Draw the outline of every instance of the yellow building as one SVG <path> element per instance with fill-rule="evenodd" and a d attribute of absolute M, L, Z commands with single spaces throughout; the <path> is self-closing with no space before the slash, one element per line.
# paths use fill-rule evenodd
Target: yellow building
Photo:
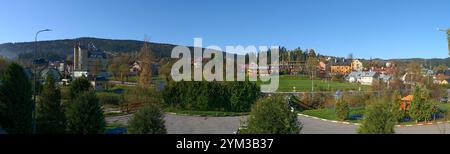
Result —
<path fill-rule="evenodd" d="M 333 74 L 347 74 L 351 72 L 352 70 L 352 63 L 348 60 L 343 59 L 341 60 L 335 59 L 331 61 L 330 72 Z"/>
<path fill-rule="evenodd" d="M 331 66 L 331 73 L 336 74 L 346 74 L 350 73 L 352 69 L 350 65 L 335 65 Z"/>
<path fill-rule="evenodd" d="M 351 67 L 351 69 L 354 71 L 362 71 L 363 69 L 363 63 L 360 61 L 356 59 L 354 59 L 351 64 L 352 69 Z"/>

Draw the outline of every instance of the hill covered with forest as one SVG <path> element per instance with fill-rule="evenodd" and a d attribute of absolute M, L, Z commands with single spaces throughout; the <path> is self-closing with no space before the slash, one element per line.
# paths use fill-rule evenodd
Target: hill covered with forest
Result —
<path fill-rule="evenodd" d="M 132 40 L 125 40 L 109 39 L 86 37 L 70 39 L 57 40 L 43 41 L 38 41 L 37 44 L 39 47 L 39 57 L 43 57 L 49 60 L 61 60 L 65 59 L 73 54 L 73 48 L 78 42 L 85 45 L 92 43 L 98 48 L 112 53 L 127 53 L 136 52 L 140 50 L 144 43 L 144 41 Z M 0 44 L 0 56 L 11 58 L 31 59 L 36 44 L 33 42 L 22 42 L 18 43 L 8 43 Z M 416 61 L 423 64 L 428 67 L 431 63 L 431 66 L 444 65 L 450 67 L 450 58 L 434 58 L 430 59 L 416 58 L 410 59 L 376 59 L 374 60 L 386 61 L 393 60 L 407 63 L 412 61 Z M 170 44 L 158 43 L 150 42 L 149 44 L 155 58 L 159 59 L 165 57 L 170 57 L 172 49 L 177 45 Z M 192 47 L 189 47 L 191 50 L 192 52 Z"/>
<path fill-rule="evenodd" d="M 85 45 L 92 43 L 98 48 L 112 53 L 133 52 L 137 52 L 143 45 L 145 41 L 129 40 L 122 40 L 104 39 L 98 38 L 82 37 L 84 38 L 68 39 L 61 40 L 41 41 L 37 42 L 40 57 L 44 57 L 51 60 L 66 59 L 64 58 L 72 54 L 73 54 L 73 48 L 78 42 Z M 8 43 L 0 44 L 0 55 L 5 57 L 12 58 L 16 58 L 20 57 L 24 58 L 32 56 L 36 44 L 33 42 L 23 42 L 19 43 Z M 171 50 L 176 46 L 171 44 L 154 43 L 150 42 L 149 44 L 154 56 L 157 58 L 164 57 L 169 57 L 171 53 Z"/>

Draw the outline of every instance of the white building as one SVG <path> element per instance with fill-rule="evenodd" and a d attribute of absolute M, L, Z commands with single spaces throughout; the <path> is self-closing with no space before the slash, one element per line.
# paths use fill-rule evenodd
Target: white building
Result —
<path fill-rule="evenodd" d="M 351 72 L 346 78 L 347 81 L 353 83 L 359 82 L 361 78 L 361 76 L 363 72 L 359 71 L 358 72 L 354 71 L 355 72 Z"/>
<path fill-rule="evenodd" d="M 353 71 L 355 72 L 351 72 L 346 78 L 347 81 L 350 82 L 355 83 L 359 83 L 363 85 L 372 85 L 372 84 L 374 80 L 379 78 L 379 74 L 377 72 L 367 71 L 357 71 L 359 72 Z"/>
<path fill-rule="evenodd" d="M 379 75 L 377 72 L 373 72 L 369 71 L 370 72 L 364 72 L 361 76 L 360 83 L 363 85 L 372 85 L 372 84 L 375 79 L 378 79 Z"/>

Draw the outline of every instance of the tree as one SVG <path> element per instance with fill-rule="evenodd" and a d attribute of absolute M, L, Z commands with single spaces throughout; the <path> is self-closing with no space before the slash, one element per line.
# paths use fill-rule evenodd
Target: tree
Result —
<path fill-rule="evenodd" d="M 397 120 L 401 120 L 399 119 L 403 118 L 402 111 L 400 107 L 401 100 L 401 96 L 400 91 L 396 90 L 395 90 L 391 97 L 392 102 L 390 103 L 391 107 L 391 111 Z"/>
<path fill-rule="evenodd" d="M 81 92 L 89 91 L 91 87 L 91 85 L 89 81 L 86 77 L 80 77 L 82 78 L 78 78 L 71 83 L 70 88 L 70 99 L 72 99 L 78 96 L 78 94 L 83 93 Z"/>
<path fill-rule="evenodd" d="M 412 83 L 410 84 L 414 84 L 420 81 L 422 77 L 422 73 L 420 64 L 416 61 L 411 61 L 413 62 L 409 63 L 408 68 L 407 67 L 408 71 L 408 73 L 412 76 L 409 76 L 407 80 L 408 80 Z"/>
<path fill-rule="evenodd" d="M 129 123 L 128 132 L 131 134 L 163 134 L 167 133 L 166 131 L 164 119 L 164 114 L 160 109 L 160 108 L 155 105 L 151 104 L 149 104 L 134 114 Z"/>
<path fill-rule="evenodd" d="M 386 83 L 381 79 L 373 79 L 372 81 L 371 90 L 377 92 L 385 91 L 387 88 L 387 83 Z"/>
<path fill-rule="evenodd" d="M 119 73 L 119 64 L 114 62 L 110 64 L 109 64 L 107 69 L 108 71 L 108 72 L 112 73 L 112 75 L 116 78 Z"/>
<path fill-rule="evenodd" d="M 2 84 L 0 86 L 0 124 L 8 133 L 13 134 L 30 134 L 32 131 L 32 106 L 33 108 L 32 99 L 32 89 L 31 84 L 23 68 L 19 64 L 15 63 L 10 63 L 7 67 L 4 72 Z"/>
<path fill-rule="evenodd" d="M 344 120 L 348 119 L 349 114 L 350 110 L 348 103 L 344 102 L 342 98 L 341 98 L 337 100 L 336 107 L 336 114 L 339 119 L 340 120 Z"/>
<path fill-rule="evenodd" d="M 433 111 L 433 104 L 431 100 L 430 102 L 430 94 L 428 90 L 424 87 L 418 86 L 416 86 L 413 93 L 413 98 L 412 103 L 410 108 L 410 112 L 411 118 L 412 118 L 417 121 L 415 122 L 423 121 L 427 121 L 431 119 L 431 115 Z"/>
<path fill-rule="evenodd" d="M 448 53 L 450 56 L 450 27 L 447 31 L 448 47 L 449 53 Z"/>
<path fill-rule="evenodd" d="M 152 78 L 152 69 L 151 67 L 153 59 L 150 48 L 147 42 L 144 42 L 144 44 L 139 53 L 139 58 L 141 70 L 139 73 L 139 78 L 138 85 L 141 87 L 147 87 L 150 85 Z"/>
<path fill-rule="evenodd" d="M 396 124 L 397 120 L 394 115 L 391 111 L 391 107 L 388 103 L 383 101 L 382 99 L 379 99 L 374 102 L 372 102 L 368 107 L 367 105 L 366 110 L 364 114 L 364 117 L 358 130 L 358 133 L 363 134 L 391 134 L 395 133 L 394 128 Z"/>
<path fill-rule="evenodd" d="M 60 134 L 65 132 L 65 116 L 61 106 L 61 96 L 60 89 L 56 87 L 53 79 L 53 75 L 49 73 L 47 76 L 47 80 L 40 95 L 37 108 L 37 132 L 45 134 Z"/>
<path fill-rule="evenodd" d="M 124 81 L 124 76 L 128 76 L 129 68 L 128 64 L 131 62 L 133 62 L 134 58 L 132 58 L 132 55 L 125 53 L 121 53 L 109 60 L 108 71 L 111 72 L 116 78 L 119 74 L 120 76 L 120 80 L 123 81 Z"/>
<path fill-rule="evenodd" d="M 7 67 L 9 62 L 7 60 L 0 56 L 0 80 L 2 78 L 3 72 L 6 67 L 6 65 Z"/>
<path fill-rule="evenodd" d="M 433 68 L 434 71 L 444 71 L 448 69 L 448 66 L 444 65 L 445 64 L 441 64 Z"/>
<path fill-rule="evenodd" d="M 124 63 L 120 64 L 119 65 L 118 70 L 120 73 L 120 78 L 122 82 L 126 81 L 124 80 L 126 76 L 127 78 L 129 70 L 128 64 Z"/>
<path fill-rule="evenodd" d="M 280 95 L 273 95 L 263 98 L 259 99 L 253 106 L 248 119 L 248 128 L 242 131 L 242 133 L 247 134 L 298 134 L 301 130 L 302 127 L 300 122 L 298 121 L 297 116 L 295 112 L 291 112 L 288 106 L 288 102 Z"/>
<path fill-rule="evenodd" d="M 306 63 L 306 68 L 311 79 L 313 79 L 315 74 L 316 74 L 317 69 L 319 61 L 318 60 L 315 54 L 314 50 L 311 49 L 308 55 Z"/>
<path fill-rule="evenodd" d="M 79 134 L 93 134 L 102 133 L 105 129 L 105 125 L 106 125 L 104 117 L 103 112 L 98 99 L 93 91 L 86 91 L 82 92 L 68 104 L 66 113 L 67 121 L 67 129 L 68 133 Z"/>
<path fill-rule="evenodd" d="M 166 81 L 169 82 L 170 80 L 171 69 L 174 62 L 169 59 L 164 59 L 162 60 L 161 60 L 160 64 L 161 66 L 159 70 L 159 74 L 165 77 Z"/>
<path fill-rule="evenodd" d="M 346 58 L 352 60 L 354 59 L 353 53 L 349 53 L 348 57 Z"/>

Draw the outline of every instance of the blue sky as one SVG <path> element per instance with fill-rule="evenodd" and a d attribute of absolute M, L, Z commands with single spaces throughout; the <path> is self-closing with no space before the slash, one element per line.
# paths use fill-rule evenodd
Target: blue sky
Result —
<path fill-rule="evenodd" d="M 280 45 L 292 49 L 298 47 L 303 49 L 312 48 L 322 54 L 338 56 L 346 56 L 350 53 L 359 58 L 409 58 L 413 57 L 430 58 L 447 58 L 448 54 L 446 35 L 435 29 L 439 27 L 444 28 L 450 27 L 450 1 L 446 0 L 291 0 L 263 0 L 259 1 L 249 0 L 142 0 L 98 0 L 94 1 L 84 0 L 5 0 L 0 3 L 0 43 L 30 41 L 34 40 L 34 34 L 38 29 L 49 28 L 55 31 L 39 35 L 41 40 L 74 38 L 87 36 L 103 38 L 143 40 L 144 35 L 148 35 L 151 41 L 157 42 L 186 45 L 193 45 L 193 37 L 203 37 L 203 45 L 219 45 L 224 49 L 226 45 Z"/>

